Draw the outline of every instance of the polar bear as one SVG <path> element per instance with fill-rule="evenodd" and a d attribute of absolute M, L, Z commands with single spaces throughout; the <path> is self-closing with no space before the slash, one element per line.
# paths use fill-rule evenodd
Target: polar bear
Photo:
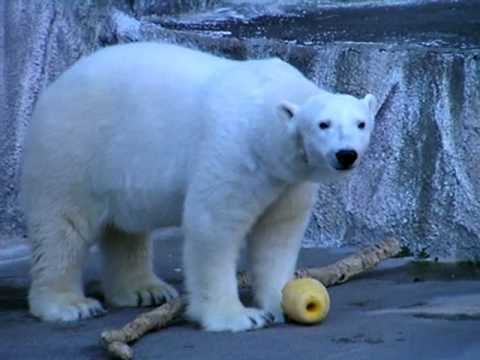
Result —
<path fill-rule="evenodd" d="M 106 48 L 80 60 L 42 93 L 37 102 L 28 135 L 25 141 L 21 196 L 32 245 L 32 283 L 28 294 L 31 314 L 48 321 L 72 321 L 102 314 L 104 310 L 99 301 L 85 296 L 82 287 L 82 267 L 91 244 L 98 243 L 103 257 L 103 284 L 106 301 L 113 306 L 151 306 L 178 296 L 177 291 L 153 273 L 149 233 L 158 228 L 180 226 L 184 236 L 183 257 L 187 289 L 189 296 L 188 315 L 206 329 L 238 331 L 260 328 L 283 319 L 280 303 L 282 287 L 292 276 L 301 242 L 316 195 L 318 182 L 341 179 L 354 169 L 367 148 L 374 123 L 375 97 L 370 94 L 361 99 L 321 90 L 293 67 L 278 59 L 235 61 L 174 45 L 155 43 L 136 43 Z M 252 273 L 256 307 L 245 307 L 239 299 L 236 278 L 236 261 L 242 244 L 246 245 Z"/>

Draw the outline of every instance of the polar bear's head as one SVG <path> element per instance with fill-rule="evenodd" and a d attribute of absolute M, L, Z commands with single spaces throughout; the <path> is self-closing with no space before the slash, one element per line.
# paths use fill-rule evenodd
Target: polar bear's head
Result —
<path fill-rule="evenodd" d="M 283 102 L 278 109 L 287 120 L 289 130 L 295 137 L 299 151 L 308 168 L 311 180 L 317 180 L 330 173 L 347 173 L 356 167 L 360 159 L 366 150 L 370 140 L 370 136 L 373 128 L 376 109 L 376 98 L 370 94 L 366 95 L 362 100 L 349 95 L 323 92 L 310 98 L 301 107 L 289 102 Z"/>

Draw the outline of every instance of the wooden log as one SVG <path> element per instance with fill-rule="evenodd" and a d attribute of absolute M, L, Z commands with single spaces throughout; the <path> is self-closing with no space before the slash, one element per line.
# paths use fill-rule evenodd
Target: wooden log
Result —
<path fill-rule="evenodd" d="M 120 329 L 114 330 L 109 330 L 102 332 L 101 337 L 102 344 L 106 348 L 110 355 L 116 358 L 126 360 L 133 358 L 133 351 L 128 344 L 138 339 L 149 331 L 162 329 L 181 319 L 187 303 L 186 297 L 179 297 L 168 302 L 151 311 L 144 313 Z M 360 274 L 373 268 L 382 261 L 397 254 L 400 250 L 400 243 L 394 239 L 389 239 L 380 243 L 365 248 L 356 253 L 327 266 L 315 268 L 300 269 L 295 272 L 296 278 L 307 277 L 315 278 L 323 283 L 326 287 L 343 283 L 356 275 Z M 247 272 L 240 272 L 237 277 L 239 287 L 247 287 L 251 286 L 251 278 Z"/>

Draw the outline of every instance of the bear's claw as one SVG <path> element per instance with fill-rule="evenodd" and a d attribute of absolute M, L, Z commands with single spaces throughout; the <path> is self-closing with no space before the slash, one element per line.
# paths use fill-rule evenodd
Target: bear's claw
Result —
<path fill-rule="evenodd" d="M 160 305 L 166 302 L 166 296 L 163 294 L 158 294 L 151 290 L 147 290 L 145 291 L 138 291 L 136 292 L 137 298 L 137 307 L 148 306 L 155 306 Z"/>
<path fill-rule="evenodd" d="M 118 292 L 108 297 L 109 303 L 115 306 L 141 307 L 152 306 L 157 306 L 162 304 L 167 301 L 171 300 L 179 296 L 175 288 L 159 279 L 156 278 L 139 286 L 135 289 L 129 288 L 126 286 Z"/>
<path fill-rule="evenodd" d="M 106 310 L 102 308 L 95 308 L 89 309 L 90 317 L 99 317 L 104 315 L 108 312 Z"/>
<path fill-rule="evenodd" d="M 248 331 L 268 327 L 274 323 L 274 315 L 261 309 L 251 308 L 240 308 L 238 309 L 230 309 L 219 313 L 218 310 L 198 320 L 207 331 L 231 331 L 235 332 L 240 331 Z"/>

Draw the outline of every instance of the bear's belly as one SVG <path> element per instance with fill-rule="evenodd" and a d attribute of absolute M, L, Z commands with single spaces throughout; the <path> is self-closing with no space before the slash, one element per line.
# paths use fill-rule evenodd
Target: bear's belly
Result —
<path fill-rule="evenodd" d="M 110 221 L 119 228 L 125 231 L 134 233 L 149 232 L 162 227 L 176 227 L 181 225 L 183 206 L 185 196 L 179 190 L 172 190 L 165 192 L 158 189 L 129 189 L 129 190 L 110 194 L 108 203 L 109 205 Z"/>
<path fill-rule="evenodd" d="M 147 161 L 141 167 L 139 162 L 130 162 L 128 166 L 123 166 L 114 159 L 106 166 L 97 167 L 96 171 L 90 177 L 90 182 L 96 204 L 100 204 L 103 222 L 108 222 L 125 231 L 134 233 L 147 232 L 163 227 L 181 226 L 181 222 L 186 189 L 185 180 L 185 169 L 179 166 L 175 169 L 168 170 L 168 166 L 159 167 L 147 166 L 151 161 Z"/>

